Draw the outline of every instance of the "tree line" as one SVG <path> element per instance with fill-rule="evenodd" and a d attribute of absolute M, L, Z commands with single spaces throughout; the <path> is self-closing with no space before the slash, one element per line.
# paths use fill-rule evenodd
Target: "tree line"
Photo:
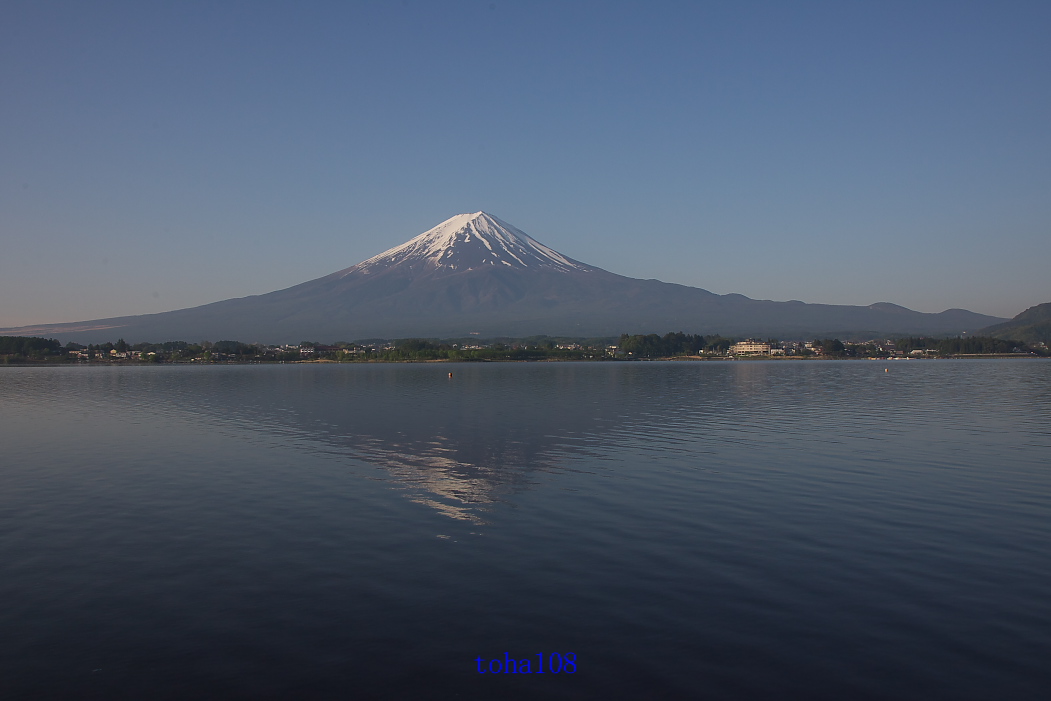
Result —
<path fill-rule="evenodd" d="M 424 339 L 411 338 L 395 340 L 390 348 L 359 347 L 344 350 L 333 359 L 345 361 L 361 360 L 365 361 L 376 360 L 389 362 L 431 360 L 470 361 L 510 360 L 520 361 L 552 359 L 569 360 L 589 359 L 602 356 L 604 349 L 580 346 L 573 348 L 560 348 L 551 340 L 517 343 L 496 342 L 485 347 L 478 348 Z"/>
<path fill-rule="evenodd" d="M 1020 352 L 1035 352 L 1039 347 L 1031 347 L 1025 342 L 988 337 L 970 337 L 944 338 L 940 339 L 921 337 L 902 338 L 896 341 L 897 349 L 908 353 L 914 350 L 936 350 L 939 354 L 950 355 L 1002 354 Z"/>
<path fill-rule="evenodd" d="M 650 358 L 699 355 L 703 350 L 710 353 L 725 353 L 732 343 L 732 339 L 722 337 L 717 335 L 706 338 L 700 335 L 686 334 L 681 331 L 660 336 L 656 334 L 636 335 L 622 334 L 618 341 L 618 350 L 633 357 Z"/>
<path fill-rule="evenodd" d="M 195 343 L 180 341 L 129 344 L 123 341 L 84 345 L 69 343 L 63 346 L 53 338 L 0 336 L 0 363 L 53 362 L 103 358 L 149 362 L 292 362 L 307 359 L 317 359 L 341 362 L 394 362 L 440 360 L 458 361 L 529 360 L 644 359 L 707 355 L 725 355 L 735 339 L 715 335 L 706 336 L 676 332 L 664 334 L 622 334 L 613 346 L 613 338 L 574 341 L 537 337 L 480 344 L 475 340 L 460 342 L 415 338 L 355 343 L 339 343 L 329 346 L 304 341 L 297 347 L 274 347 L 229 340 Z M 894 350 L 905 355 L 918 351 L 937 356 L 1025 353 L 1046 356 L 1049 350 L 1041 345 L 988 337 L 948 338 L 910 337 L 891 341 Z M 789 355 L 849 358 L 886 357 L 891 350 L 887 343 L 875 341 L 855 342 L 826 338 L 812 341 L 812 350 L 795 343 L 784 345 Z"/>
<path fill-rule="evenodd" d="M 1029 354 L 1044 356 L 1048 355 L 1048 348 L 1036 344 L 1030 345 L 1020 341 L 1001 339 L 990 337 L 963 337 L 949 338 L 909 337 L 892 340 L 894 350 L 907 356 L 917 351 L 940 357 L 967 355 Z M 877 342 L 865 342 L 859 343 L 843 342 L 838 339 L 815 339 L 812 344 L 823 356 L 835 358 L 852 358 L 887 357 L 888 351 L 884 344 Z"/>
<path fill-rule="evenodd" d="M 0 356 L 6 361 L 24 359 L 46 360 L 65 354 L 58 340 L 35 337 L 0 336 Z"/>

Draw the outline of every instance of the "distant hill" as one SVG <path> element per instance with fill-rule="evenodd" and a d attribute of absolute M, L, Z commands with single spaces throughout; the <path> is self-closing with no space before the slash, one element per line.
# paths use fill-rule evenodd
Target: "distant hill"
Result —
<path fill-rule="evenodd" d="M 1022 312 L 1009 321 L 987 327 L 978 331 L 977 335 L 991 336 L 997 338 L 1017 340 L 1029 343 L 1040 342 L 1051 343 L 1051 302 L 1031 307 Z"/>
<path fill-rule="evenodd" d="M 434 337 L 525 337 L 534 335 L 598 337 L 681 331 L 688 333 L 789 338 L 885 338 L 897 336 L 942 336 L 966 333 L 1006 320 L 955 308 L 931 315 L 881 301 L 868 307 L 757 300 L 738 294 L 718 295 L 700 288 L 626 277 L 568 258 L 488 213 L 459 214 L 405 243 L 349 268 L 284 290 L 164 313 L 0 330 L 5 335 L 54 336 L 63 342 L 96 343 L 124 338 L 128 343 L 233 339 L 246 342 L 282 343 L 351 341 L 365 338 Z"/>

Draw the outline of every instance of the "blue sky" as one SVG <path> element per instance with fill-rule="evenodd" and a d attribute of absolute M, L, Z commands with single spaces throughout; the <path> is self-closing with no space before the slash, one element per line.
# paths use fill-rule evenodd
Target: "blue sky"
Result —
<path fill-rule="evenodd" d="M 1008 317 L 1051 297 L 1051 2 L 418 2 L 9 2 L 0 7 L 0 327 L 170 310 L 287 287 L 353 265 L 462 212 L 488 211 L 571 257 L 632 277 L 652 278 L 767 299 L 854 304 L 890 301 L 929 313 L 955 306 Z"/>

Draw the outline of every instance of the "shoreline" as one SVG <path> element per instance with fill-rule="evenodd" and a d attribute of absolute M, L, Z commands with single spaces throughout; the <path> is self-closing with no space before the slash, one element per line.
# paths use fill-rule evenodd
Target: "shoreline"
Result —
<path fill-rule="evenodd" d="M 152 362 L 120 360 L 90 361 L 81 360 L 60 362 L 34 361 L 0 362 L 0 367 L 146 367 L 166 365 L 196 366 L 245 365 L 296 365 L 319 364 L 342 365 L 391 364 L 443 364 L 452 363 L 465 364 L 488 363 L 612 363 L 687 362 L 773 362 L 792 361 L 801 362 L 816 361 L 861 362 L 939 361 L 952 360 L 1049 360 L 1047 356 L 1020 354 L 975 354 L 931 357 L 845 358 L 818 356 L 746 357 L 724 357 L 680 356 L 661 358 L 556 358 L 534 359 L 427 359 L 385 360 L 377 359 L 346 361 L 319 359 L 288 361 L 244 361 L 232 360 L 210 361 L 172 361 Z"/>

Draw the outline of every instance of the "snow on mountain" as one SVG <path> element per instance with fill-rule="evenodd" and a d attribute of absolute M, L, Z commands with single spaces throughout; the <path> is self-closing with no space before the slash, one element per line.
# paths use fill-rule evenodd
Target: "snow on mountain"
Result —
<path fill-rule="evenodd" d="M 366 274 L 397 267 L 411 269 L 416 272 L 429 271 L 451 272 L 472 270 L 492 266 L 504 266 L 523 269 L 545 269 L 565 272 L 576 271 L 589 272 L 597 269 L 567 257 L 537 241 L 518 229 L 485 212 L 456 215 L 405 243 L 388 250 L 340 273 L 341 278 L 356 272 Z"/>

